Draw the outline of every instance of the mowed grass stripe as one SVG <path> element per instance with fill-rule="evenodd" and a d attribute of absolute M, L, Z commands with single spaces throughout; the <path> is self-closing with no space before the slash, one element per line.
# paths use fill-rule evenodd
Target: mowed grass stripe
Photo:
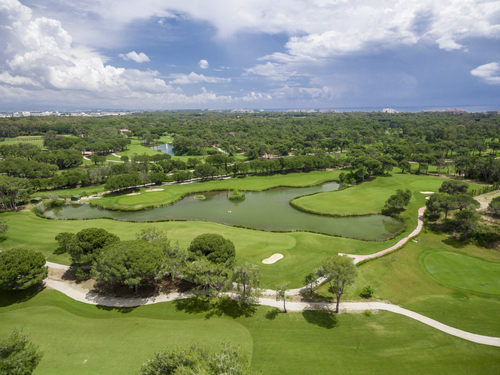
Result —
<path fill-rule="evenodd" d="M 458 289 L 470 292 L 500 296 L 500 263 L 489 262 L 464 255 L 447 251 L 429 251 L 422 254 L 420 258 L 420 263 L 423 268 L 433 279 L 442 284 Z"/>
<path fill-rule="evenodd" d="M 205 302 L 186 300 L 127 309 L 107 308 L 79 303 L 53 290 L 45 290 L 32 297 L 22 293 L 13 298 L 0 293 L 0 340 L 8 337 L 14 327 L 22 328 L 45 354 L 34 375 L 54 374 L 135 374 L 142 363 L 160 349 L 200 342 L 216 348 L 223 340 L 241 346 L 251 354 L 252 367 L 266 375 L 281 374 L 329 374 L 340 368 L 342 374 L 497 374 L 500 363 L 500 348 L 476 344 L 451 336 L 408 318 L 387 312 L 382 312 L 368 317 L 362 314 L 331 314 L 319 311 L 283 314 L 270 307 L 257 307 L 253 310 L 239 310 L 235 304 L 211 305 Z"/>

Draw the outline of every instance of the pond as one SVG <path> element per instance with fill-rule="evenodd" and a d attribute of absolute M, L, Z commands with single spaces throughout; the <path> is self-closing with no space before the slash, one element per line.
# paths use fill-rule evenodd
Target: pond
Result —
<path fill-rule="evenodd" d="M 321 186 L 302 188 L 277 188 L 260 192 L 247 192 L 245 200 L 238 202 L 230 201 L 227 197 L 231 192 L 208 192 L 204 193 L 206 200 L 196 200 L 194 195 L 188 196 L 172 205 L 136 212 L 113 211 L 104 209 L 93 208 L 88 205 L 68 205 L 47 210 L 44 214 L 48 217 L 59 219 L 75 218 L 79 219 L 88 218 L 97 218 L 106 216 L 121 220 L 136 220 L 140 221 L 164 219 L 179 219 L 212 221 L 232 225 L 237 224 L 267 230 L 307 230 L 365 240 L 384 240 L 390 238 L 403 227 L 403 223 L 393 218 L 381 215 L 376 215 L 356 217 L 327 217 L 302 212 L 295 209 L 289 205 L 289 201 L 298 196 L 317 192 L 334 191 L 340 186 L 336 183 L 328 183 Z M 141 194 L 151 194 L 145 192 Z"/>
<path fill-rule="evenodd" d="M 169 144 L 170 143 L 166 143 L 160 145 L 151 147 L 152 149 L 166 153 L 170 155 L 174 156 L 173 145 Z"/>

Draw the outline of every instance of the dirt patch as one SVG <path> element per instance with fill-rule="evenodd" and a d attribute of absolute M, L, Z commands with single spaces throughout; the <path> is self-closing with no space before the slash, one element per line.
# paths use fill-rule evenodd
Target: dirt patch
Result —
<path fill-rule="evenodd" d="M 101 288 L 94 285 L 95 279 L 89 279 L 78 281 L 74 273 L 68 270 L 49 268 L 48 278 L 57 281 L 63 281 L 69 284 L 76 284 L 81 288 L 98 294 L 102 296 L 119 297 L 128 298 L 139 297 L 143 298 L 157 296 L 161 294 L 180 293 L 185 292 L 193 288 L 195 284 L 185 280 L 177 278 L 173 280 L 169 277 L 165 277 L 160 281 L 156 282 L 152 277 L 142 281 L 138 290 L 138 294 L 134 296 L 134 289 L 124 284 L 115 283 L 114 290 L 108 283 Z"/>

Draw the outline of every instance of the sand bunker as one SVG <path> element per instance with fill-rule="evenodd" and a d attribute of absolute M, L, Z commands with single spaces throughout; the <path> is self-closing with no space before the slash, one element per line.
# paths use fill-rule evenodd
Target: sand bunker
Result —
<path fill-rule="evenodd" d="M 428 200 L 431 198 L 429 197 L 427 197 L 424 199 Z"/>
<path fill-rule="evenodd" d="M 275 253 L 275 254 L 268 258 L 263 260 L 262 263 L 267 264 L 272 264 L 276 262 L 284 257 L 283 255 L 279 253 Z"/>
<path fill-rule="evenodd" d="M 129 193 L 131 194 L 127 194 L 127 196 L 132 196 L 139 195 L 142 193 Z"/>
<path fill-rule="evenodd" d="M 147 192 L 153 192 L 164 191 L 164 189 L 156 188 L 158 189 L 151 189 L 145 191 Z"/>
<path fill-rule="evenodd" d="M 432 191 L 422 191 L 419 193 L 424 194 L 434 194 L 434 192 Z"/>

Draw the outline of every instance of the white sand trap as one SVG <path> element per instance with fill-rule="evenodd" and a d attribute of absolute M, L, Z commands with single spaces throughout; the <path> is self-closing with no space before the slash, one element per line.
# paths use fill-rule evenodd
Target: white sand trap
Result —
<path fill-rule="evenodd" d="M 147 192 L 153 192 L 164 191 L 164 189 L 156 188 L 158 189 L 151 189 L 145 191 Z"/>
<path fill-rule="evenodd" d="M 127 194 L 127 196 L 132 196 L 139 195 L 142 193 L 129 193 L 131 194 Z"/>
<path fill-rule="evenodd" d="M 430 191 L 422 191 L 419 193 L 424 194 L 433 194 L 436 192 Z"/>
<path fill-rule="evenodd" d="M 429 197 L 427 197 L 424 199 L 428 200 L 431 198 Z"/>
<path fill-rule="evenodd" d="M 262 263 L 267 264 L 272 264 L 276 262 L 284 257 L 283 255 L 279 253 L 275 253 L 275 254 L 268 258 L 263 260 Z"/>

